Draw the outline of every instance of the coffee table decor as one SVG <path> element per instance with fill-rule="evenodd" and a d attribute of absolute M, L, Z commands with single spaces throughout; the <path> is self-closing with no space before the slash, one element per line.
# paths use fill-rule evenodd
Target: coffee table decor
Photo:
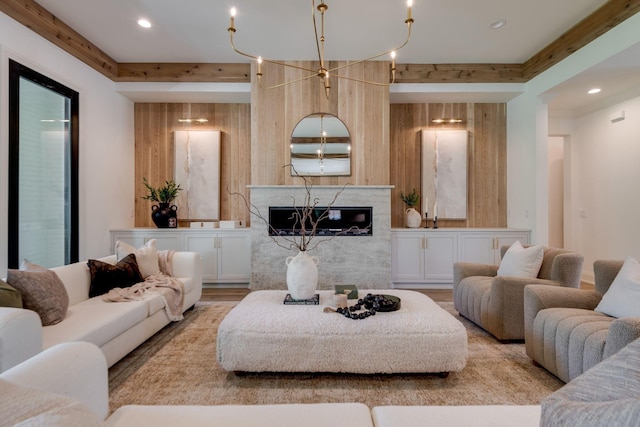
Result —
<path fill-rule="evenodd" d="M 358 290 L 362 300 L 361 309 L 366 309 L 365 300 L 367 294 L 380 294 L 398 298 L 401 303 L 395 311 L 372 314 L 363 321 L 350 321 L 335 313 L 324 313 L 325 308 L 335 309 L 335 290 L 318 290 L 320 305 L 282 305 L 288 290 L 264 290 L 251 292 L 227 314 L 218 327 L 217 336 L 217 360 L 223 369 L 239 374 L 245 372 L 325 372 L 366 374 L 389 373 L 434 373 L 444 377 L 449 373 L 463 370 L 467 361 L 467 331 L 461 322 L 425 295 L 414 291 L 394 289 Z"/>
<path fill-rule="evenodd" d="M 345 317 L 355 320 L 367 318 L 374 315 L 378 312 L 390 312 L 398 310 L 401 306 L 401 302 L 400 298 L 390 295 L 373 294 L 369 293 L 363 298 L 359 299 L 355 305 L 347 307 L 338 307 L 335 309 L 331 307 L 325 307 L 324 312 L 335 312 L 341 314 Z M 362 308 L 364 306 L 365 310 L 358 313 Z"/>
<path fill-rule="evenodd" d="M 287 294 L 284 299 L 283 304 L 288 305 L 319 305 L 319 294 L 315 294 L 315 295 L 308 299 L 294 299 L 289 292 Z"/>

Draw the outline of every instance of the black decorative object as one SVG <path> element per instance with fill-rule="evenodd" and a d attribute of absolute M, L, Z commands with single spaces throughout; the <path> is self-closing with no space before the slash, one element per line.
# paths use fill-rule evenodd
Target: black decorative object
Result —
<path fill-rule="evenodd" d="M 178 223 L 177 218 L 177 209 L 178 209 L 176 205 L 171 205 L 168 203 L 160 203 L 157 205 L 152 205 L 152 212 L 151 216 L 154 223 L 158 228 L 176 228 Z"/>
<path fill-rule="evenodd" d="M 376 314 L 378 312 L 389 312 L 399 310 L 402 302 L 398 297 L 390 295 L 382 295 L 378 294 L 374 295 L 369 293 L 363 298 L 359 299 L 356 304 L 347 308 L 337 308 L 335 311 L 345 317 L 355 320 L 364 319 Z M 359 313 L 355 313 L 363 308 L 364 305 L 365 311 Z"/>
<path fill-rule="evenodd" d="M 428 213 L 425 211 L 424 215 L 425 219 L 425 227 L 423 228 L 429 228 L 428 221 Z"/>
<path fill-rule="evenodd" d="M 433 220 L 433 228 L 436 229 L 438 228 L 437 221 L 438 219 L 436 215 Z"/>

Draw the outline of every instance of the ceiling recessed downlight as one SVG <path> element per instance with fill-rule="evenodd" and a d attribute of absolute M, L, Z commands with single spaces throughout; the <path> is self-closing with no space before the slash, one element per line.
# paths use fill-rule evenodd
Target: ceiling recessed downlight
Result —
<path fill-rule="evenodd" d="M 591 88 L 593 89 L 588 90 L 588 94 L 596 94 L 602 91 L 601 90 L 600 88 Z"/>
<path fill-rule="evenodd" d="M 138 25 L 139 25 L 144 28 L 150 28 L 151 26 L 151 25 L 150 21 L 144 18 L 142 18 L 137 21 Z"/>
<path fill-rule="evenodd" d="M 500 19 L 491 23 L 490 26 L 491 29 L 497 29 L 501 28 L 505 26 L 507 22 L 506 19 Z"/>

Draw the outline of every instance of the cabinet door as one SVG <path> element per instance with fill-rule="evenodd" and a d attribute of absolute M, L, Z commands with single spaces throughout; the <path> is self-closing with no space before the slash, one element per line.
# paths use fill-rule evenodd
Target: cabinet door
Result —
<path fill-rule="evenodd" d="M 196 252 L 201 256 L 203 273 L 203 283 L 216 283 L 218 276 L 218 263 L 217 240 L 217 233 L 203 233 L 201 232 L 196 234 L 190 234 L 185 237 L 185 246 L 187 251 Z"/>
<path fill-rule="evenodd" d="M 156 239 L 156 244 L 157 250 L 168 250 L 183 251 L 182 239 L 182 235 L 175 233 L 170 234 L 164 233 L 157 233 L 150 232 L 144 236 L 143 242 L 146 243 L 152 239 Z"/>
<path fill-rule="evenodd" d="M 251 245 L 250 234 L 236 232 L 227 234 L 220 233 L 217 240 L 218 260 L 218 281 L 225 283 L 249 283 L 251 274 Z"/>
<path fill-rule="evenodd" d="M 428 282 L 443 283 L 453 283 L 453 265 L 457 259 L 457 233 L 438 232 L 436 233 L 427 234 L 425 242 L 425 277 Z"/>
<path fill-rule="evenodd" d="M 424 282 L 425 274 L 424 233 L 402 233 L 392 233 L 392 248 L 391 252 L 392 258 L 391 262 L 392 270 L 392 282 Z"/>
<path fill-rule="evenodd" d="M 496 252 L 495 255 L 495 264 L 499 265 L 501 258 L 501 250 L 502 246 L 509 246 L 516 241 L 520 241 L 521 244 L 525 245 L 529 243 L 529 237 L 528 233 L 524 232 L 501 232 L 496 234 L 495 239 Z"/>
<path fill-rule="evenodd" d="M 117 241 L 121 241 L 126 243 L 137 248 L 143 246 L 145 243 L 144 235 L 138 233 L 132 232 L 111 232 L 111 246 L 110 251 L 115 254 L 115 245 Z"/>
<path fill-rule="evenodd" d="M 495 249 L 496 243 L 494 233 L 462 233 L 460 236 L 460 255 L 459 260 L 463 262 L 469 262 L 485 264 L 495 264 Z"/>

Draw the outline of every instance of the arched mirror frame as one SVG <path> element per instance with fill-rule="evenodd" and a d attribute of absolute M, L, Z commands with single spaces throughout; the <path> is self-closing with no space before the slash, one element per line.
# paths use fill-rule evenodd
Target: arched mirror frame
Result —
<path fill-rule="evenodd" d="M 345 124 L 337 117 L 328 113 L 315 113 L 301 119 L 296 125 L 292 132 L 290 148 L 291 175 L 322 176 L 351 176 L 351 141 L 349 131 Z"/>

